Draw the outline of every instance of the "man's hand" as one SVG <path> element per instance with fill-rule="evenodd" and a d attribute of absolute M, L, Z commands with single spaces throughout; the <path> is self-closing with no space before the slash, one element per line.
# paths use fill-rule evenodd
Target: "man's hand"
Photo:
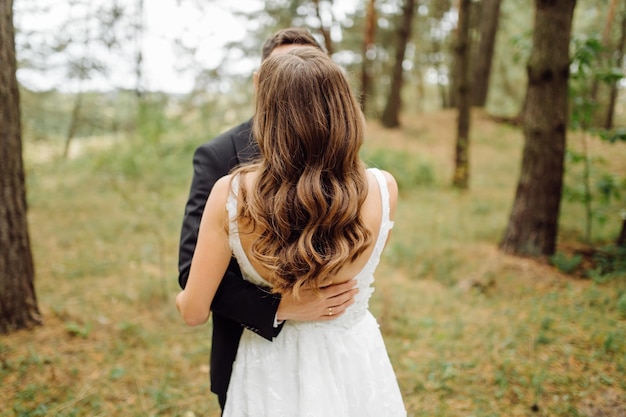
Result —
<path fill-rule="evenodd" d="M 316 294 L 310 290 L 301 290 L 299 299 L 295 299 L 293 295 L 287 294 L 283 295 L 277 311 L 277 320 L 282 321 L 286 320 L 305 321 L 323 321 L 335 319 L 343 314 L 347 308 L 354 303 L 354 297 L 358 291 L 355 280 L 351 280 L 344 283 L 337 284 L 320 289 L 320 294 Z"/>

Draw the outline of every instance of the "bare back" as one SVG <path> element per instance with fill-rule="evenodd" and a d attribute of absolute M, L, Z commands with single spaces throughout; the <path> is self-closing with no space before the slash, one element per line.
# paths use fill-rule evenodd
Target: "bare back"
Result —
<path fill-rule="evenodd" d="M 352 262 L 347 263 L 333 276 L 326 279 L 328 285 L 336 284 L 348 281 L 358 274 L 365 266 L 371 257 L 375 247 L 374 242 L 378 241 L 381 230 L 381 226 L 383 219 L 383 201 L 379 184 L 374 173 L 368 170 L 367 174 L 368 184 L 368 193 L 361 209 L 361 216 L 367 228 L 372 231 L 372 244 Z M 237 225 L 242 249 L 250 264 L 267 283 L 266 277 L 269 276 L 269 270 L 250 256 L 250 248 L 261 230 L 254 231 L 249 223 L 239 218 Z M 394 178 L 388 173 L 384 171 L 380 171 L 383 175 L 387 186 L 389 202 L 389 214 L 390 220 L 394 219 L 397 202 L 397 185 Z M 252 186 L 254 182 L 256 173 L 246 175 L 245 181 L 242 185 L 248 193 L 252 192 Z M 237 204 L 241 204 L 241 196 L 239 195 Z"/>

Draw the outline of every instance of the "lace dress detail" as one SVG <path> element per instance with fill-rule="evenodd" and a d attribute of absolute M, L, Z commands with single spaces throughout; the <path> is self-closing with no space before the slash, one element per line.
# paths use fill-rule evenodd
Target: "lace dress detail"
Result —
<path fill-rule="evenodd" d="M 393 223 L 389 217 L 389 195 L 385 177 L 378 169 L 368 169 L 377 178 L 382 198 L 382 222 L 372 254 L 363 269 L 355 276 L 359 291 L 352 306 L 340 317 L 334 320 L 321 322 L 286 322 L 278 336 L 270 342 L 248 330 L 244 330 L 239 346 L 227 395 L 223 417 L 405 417 L 406 413 L 399 388 L 376 320 L 368 310 L 369 300 L 373 292 L 374 273 Z M 258 285 L 269 287 L 269 283 L 261 277 L 251 264 L 241 244 L 236 220 L 237 206 L 238 177 L 234 177 L 227 205 L 230 220 L 228 241 L 245 279 Z"/>

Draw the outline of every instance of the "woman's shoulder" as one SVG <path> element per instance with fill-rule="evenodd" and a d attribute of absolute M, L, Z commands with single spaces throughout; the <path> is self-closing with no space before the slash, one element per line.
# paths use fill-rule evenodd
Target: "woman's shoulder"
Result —
<path fill-rule="evenodd" d="M 382 175 L 385 180 L 390 196 L 391 197 L 397 196 L 398 192 L 398 187 L 397 182 L 394 176 L 389 172 L 385 170 L 377 168 L 372 168 L 375 170 L 379 171 Z M 371 172 L 372 169 L 367 170 Z"/>
<path fill-rule="evenodd" d="M 216 204 L 221 205 L 221 203 L 226 202 L 227 199 L 232 187 L 233 175 L 226 175 L 217 180 L 212 189 L 209 198 L 211 200 Z"/>
<path fill-rule="evenodd" d="M 215 183 L 214 188 L 216 193 L 224 198 L 228 197 L 228 196 L 231 191 L 234 196 L 238 196 L 241 188 L 245 188 L 248 193 L 254 189 L 254 180 L 258 177 L 258 173 L 253 169 L 249 170 L 237 171 L 233 173 L 222 177 Z"/>
<path fill-rule="evenodd" d="M 231 184 L 234 177 L 231 173 L 222 177 L 218 179 L 214 185 L 213 190 L 214 190 L 221 193 L 226 191 L 227 192 L 230 187 Z"/>
<path fill-rule="evenodd" d="M 398 196 L 398 185 L 396 180 L 394 176 L 389 172 L 381 169 L 375 168 L 377 170 L 381 173 L 384 179 L 388 193 L 389 197 L 390 214 L 392 219 L 395 217 L 395 213 L 397 204 Z M 372 177 L 376 174 L 371 173 Z M 377 180 L 375 184 L 378 184 Z"/>

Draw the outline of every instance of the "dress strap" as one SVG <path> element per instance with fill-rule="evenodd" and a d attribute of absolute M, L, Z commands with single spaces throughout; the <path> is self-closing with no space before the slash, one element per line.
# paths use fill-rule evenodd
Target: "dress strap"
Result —
<path fill-rule="evenodd" d="M 237 233 L 238 231 L 237 223 L 235 220 L 237 216 L 239 187 L 239 176 L 238 174 L 234 176 L 233 175 L 230 186 L 230 191 L 228 195 L 226 207 L 229 215 L 229 231 L 232 233 Z"/>
<path fill-rule="evenodd" d="M 381 195 L 382 213 L 381 231 L 387 231 L 393 227 L 394 223 L 390 218 L 390 198 L 386 178 L 380 170 L 376 168 L 370 168 L 367 170 L 373 173 L 378 183 L 380 190 Z"/>

